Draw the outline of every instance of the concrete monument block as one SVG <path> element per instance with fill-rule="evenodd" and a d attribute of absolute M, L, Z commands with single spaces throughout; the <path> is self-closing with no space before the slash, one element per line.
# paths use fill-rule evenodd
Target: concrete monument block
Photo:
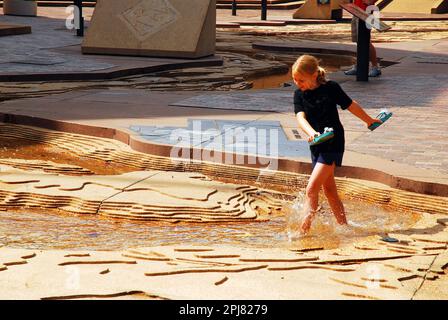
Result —
<path fill-rule="evenodd" d="M 214 54 L 216 38 L 216 0 L 120 0 L 98 0 L 89 28 L 82 44 L 82 52 L 89 54 L 103 54 L 149 56 L 157 56 L 183 58 L 198 58 Z"/>
<path fill-rule="evenodd" d="M 437 14 L 448 13 L 448 0 L 418 0 L 413 1 L 405 0 L 395 0 L 391 1 L 382 1 L 385 2 L 385 6 L 382 12 L 395 13 L 412 13 Z"/>
<path fill-rule="evenodd" d="M 342 9 L 340 8 L 340 4 L 349 3 L 351 0 L 307 0 L 293 15 L 293 19 L 322 19 L 326 20 L 331 19 L 338 20 L 342 19 Z"/>

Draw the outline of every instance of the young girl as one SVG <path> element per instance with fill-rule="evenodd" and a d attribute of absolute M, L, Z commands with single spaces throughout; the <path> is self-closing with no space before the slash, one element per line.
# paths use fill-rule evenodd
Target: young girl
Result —
<path fill-rule="evenodd" d="M 337 104 L 344 110 L 347 109 L 364 122 L 368 126 L 375 122 L 382 121 L 369 117 L 357 102 L 352 100 L 343 90 L 337 82 L 326 80 L 326 73 L 315 57 L 308 55 L 302 55 L 294 64 L 292 70 L 293 80 L 298 88 L 294 94 L 294 110 L 300 127 L 308 136 L 308 142 L 324 132 L 326 126 L 334 129 L 334 138 L 315 146 L 310 146 L 313 170 L 306 188 L 306 198 L 305 209 L 306 215 L 300 227 L 303 234 L 308 232 L 318 207 L 318 197 L 321 186 L 339 225 L 347 224 L 344 207 L 338 195 L 334 175 L 335 166 L 341 167 L 345 144 L 344 130 L 338 115 Z"/>

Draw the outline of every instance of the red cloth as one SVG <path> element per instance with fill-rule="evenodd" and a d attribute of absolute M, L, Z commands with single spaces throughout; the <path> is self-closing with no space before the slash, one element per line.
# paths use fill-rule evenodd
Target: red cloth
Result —
<path fill-rule="evenodd" d="M 362 2 L 364 1 L 362 0 L 354 0 L 354 4 L 361 8 L 361 9 L 366 10 L 368 6 Z"/>

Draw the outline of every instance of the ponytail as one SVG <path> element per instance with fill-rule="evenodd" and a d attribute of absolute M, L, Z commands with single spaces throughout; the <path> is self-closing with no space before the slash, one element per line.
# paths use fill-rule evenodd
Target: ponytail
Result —
<path fill-rule="evenodd" d="M 318 69 L 317 82 L 320 84 L 324 84 L 328 81 L 326 75 L 326 70 L 323 68 L 319 66 Z"/>

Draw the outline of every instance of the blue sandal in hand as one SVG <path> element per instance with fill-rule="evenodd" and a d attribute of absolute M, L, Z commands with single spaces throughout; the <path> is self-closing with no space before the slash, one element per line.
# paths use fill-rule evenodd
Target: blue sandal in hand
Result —
<path fill-rule="evenodd" d="M 379 127 L 381 125 L 385 122 L 392 116 L 392 112 L 387 111 L 389 110 L 384 109 L 380 111 L 380 112 L 376 118 L 382 121 L 382 123 L 375 123 L 371 124 L 368 128 L 372 131 Z"/>
<path fill-rule="evenodd" d="M 334 136 L 333 128 L 329 128 L 327 127 L 324 129 L 324 133 L 315 136 L 313 140 L 314 141 L 309 142 L 310 146 L 312 146 L 320 144 L 329 140 L 333 138 Z"/>

